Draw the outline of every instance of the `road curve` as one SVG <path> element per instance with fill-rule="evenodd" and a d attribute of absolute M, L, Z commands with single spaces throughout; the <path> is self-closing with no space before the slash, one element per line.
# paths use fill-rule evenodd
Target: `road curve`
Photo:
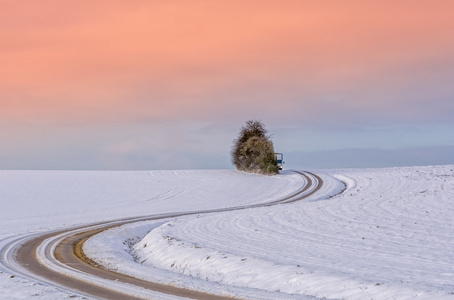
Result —
<path fill-rule="evenodd" d="M 307 172 L 296 172 L 303 177 L 306 183 L 301 189 L 282 199 L 261 204 L 197 211 L 145 216 L 93 224 L 59 231 L 55 231 L 42 235 L 22 238 L 12 242 L 1 250 L 2 263 L 10 269 L 27 277 L 86 296 L 104 299 L 146 299 L 156 296 L 156 292 L 194 299 L 230 299 L 232 298 L 213 295 L 186 289 L 142 280 L 118 273 L 106 270 L 89 260 L 82 251 L 82 246 L 85 240 L 94 235 L 107 229 L 139 221 L 164 219 L 188 215 L 238 210 L 256 207 L 261 207 L 298 201 L 310 196 L 319 190 L 323 184 L 323 180 L 317 175 Z"/>

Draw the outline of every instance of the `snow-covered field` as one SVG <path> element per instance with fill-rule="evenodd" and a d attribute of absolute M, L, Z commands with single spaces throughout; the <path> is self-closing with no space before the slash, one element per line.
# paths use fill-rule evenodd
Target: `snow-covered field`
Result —
<path fill-rule="evenodd" d="M 83 248 L 90 256 L 111 268 L 137 276 L 211 292 L 253 298 L 311 299 L 316 298 L 342 299 L 454 299 L 454 166 L 316 171 L 325 181 L 325 187 L 310 198 L 295 203 L 229 212 L 195 215 L 151 222 L 136 223 L 107 231 L 90 239 Z M 0 213 L 0 247 L 18 235 L 110 219 L 180 211 L 191 211 L 258 203 L 280 198 L 300 188 L 304 183 L 297 174 L 287 171 L 276 177 L 264 177 L 228 170 L 222 171 L 86 172 L 0 171 L 0 200 L 3 209 Z M 67 297 L 68 293 L 18 277 L 12 278 L 0 265 L 0 293 L 7 298 L 33 298 L 51 299 Z M 328 198 L 342 189 L 342 181 L 348 188 L 342 195 Z"/>

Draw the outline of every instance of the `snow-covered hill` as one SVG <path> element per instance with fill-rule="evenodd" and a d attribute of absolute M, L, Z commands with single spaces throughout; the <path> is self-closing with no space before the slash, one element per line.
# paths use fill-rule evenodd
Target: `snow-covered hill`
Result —
<path fill-rule="evenodd" d="M 454 173 L 454 166 L 434 166 L 379 169 L 333 170 L 320 172 L 325 183 L 324 189 L 311 198 L 291 204 L 229 212 L 189 216 L 157 222 L 143 222 L 110 230 L 89 240 L 84 247 L 88 254 L 112 268 L 141 277 L 150 277 L 175 284 L 214 292 L 253 298 L 311 299 L 315 297 L 333 299 L 454 299 Z M 265 177 L 229 171 L 91 172 L 45 172 L 1 171 L 0 175 L 1 219 L 0 246 L 16 235 L 71 225 L 130 216 L 233 206 L 256 203 L 279 198 L 302 186 L 301 178 L 290 171 L 275 177 Z M 17 299 L 35 293 L 43 299 L 65 294 L 47 286 L 35 285 L 24 278 L 12 278 L 4 271 L 0 276 L 1 293 Z M 344 194 L 331 198 L 321 196 L 337 193 L 341 181 L 348 187 Z M 125 239 L 132 244 L 131 248 L 124 244 Z"/>

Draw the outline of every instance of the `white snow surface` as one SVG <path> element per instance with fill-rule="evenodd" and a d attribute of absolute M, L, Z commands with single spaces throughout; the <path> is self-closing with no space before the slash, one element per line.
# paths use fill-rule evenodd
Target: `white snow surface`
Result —
<path fill-rule="evenodd" d="M 454 299 L 454 166 L 313 171 L 325 181 L 324 188 L 308 199 L 294 203 L 229 212 L 201 214 L 150 222 L 139 222 L 108 230 L 89 239 L 83 248 L 86 254 L 109 268 L 141 278 L 146 278 L 219 294 L 256 299 L 412 299 Z M 0 171 L 0 247 L 19 236 L 83 224 L 129 217 L 256 204 L 279 199 L 299 189 L 305 184 L 296 173 L 285 171 L 282 175 L 269 177 L 243 173 L 231 170 L 214 171 L 154 171 L 150 172 L 74 171 Z M 60 289 L 17 276 L 13 278 L 7 269 L 0 265 L 0 299 L 60 299 L 73 295 Z M 347 190 L 341 195 L 329 197 L 342 191 L 341 181 L 347 185 Z"/>

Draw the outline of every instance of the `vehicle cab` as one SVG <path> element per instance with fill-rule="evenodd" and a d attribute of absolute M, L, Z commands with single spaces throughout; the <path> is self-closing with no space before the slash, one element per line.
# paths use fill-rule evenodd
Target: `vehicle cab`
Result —
<path fill-rule="evenodd" d="M 275 157 L 276 157 L 279 170 L 283 170 L 283 165 L 285 162 L 283 160 L 283 154 L 281 153 L 275 153 Z"/>

